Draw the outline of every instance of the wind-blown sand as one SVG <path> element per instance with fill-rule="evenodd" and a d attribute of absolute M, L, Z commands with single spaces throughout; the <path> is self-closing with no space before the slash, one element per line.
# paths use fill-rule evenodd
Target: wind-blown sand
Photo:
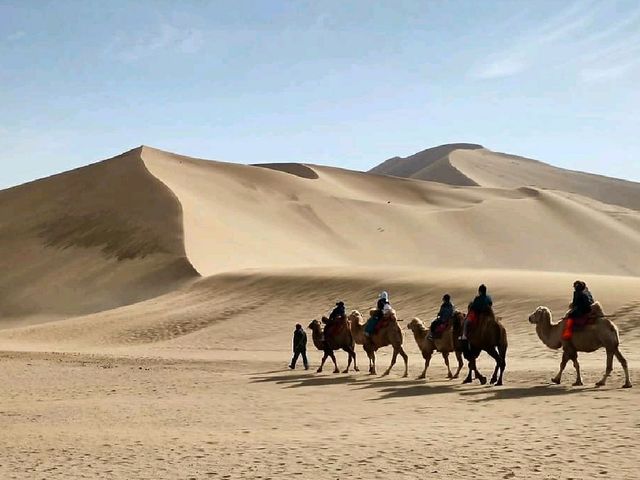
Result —
<path fill-rule="evenodd" d="M 630 207 L 565 191 L 519 185 L 517 179 L 530 173 L 513 171 L 513 183 L 487 186 L 455 186 L 300 164 L 248 166 L 198 160 L 143 147 L 99 164 L 0 192 L 0 266 L 0 360 L 4 388 L 0 396 L 1 445 L 0 478 L 554 478 L 636 478 L 639 462 L 634 452 L 640 438 L 637 388 L 623 391 L 619 364 L 605 388 L 592 387 L 604 370 L 604 351 L 580 356 L 586 387 L 571 388 L 575 372 L 568 366 L 562 386 L 549 385 L 561 355 L 544 347 L 526 318 L 539 304 L 550 306 L 557 317 L 565 312 L 574 279 L 583 278 L 615 322 L 633 375 L 640 358 L 640 212 Z M 387 289 L 404 327 L 411 316 L 432 319 L 443 293 L 449 292 L 459 307 L 466 305 L 480 282 L 486 282 L 510 337 L 504 388 L 460 384 L 460 380 L 447 380 L 441 357 L 432 359 L 427 380 L 415 380 L 424 364 L 410 332 L 405 331 L 411 378 L 402 380 L 400 364 L 387 379 L 366 375 L 367 355 L 357 346 L 360 373 L 348 375 L 287 370 L 293 325 L 319 317 L 341 298 L 350 308 L 369 309 L 380 290 Z M 309 335 L 309 350 L 313 368 L 320 362 Z M 387 367 L 390 350 L 379 351 L 379 365 Z M 479 365 L 484 374 L 494 366 L 483 355 Z M 340 366 L 346 366 L 346 353 L 337 353 Z M 476 147 L 462 153 L 483 155 Z"/>

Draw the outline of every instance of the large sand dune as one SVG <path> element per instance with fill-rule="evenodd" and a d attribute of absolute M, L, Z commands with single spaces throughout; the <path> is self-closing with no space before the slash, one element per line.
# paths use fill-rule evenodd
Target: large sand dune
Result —
<path fill-rule="evenodd" d="M 47 316 L 71 315 L 112 308 L 158 295 L 171 290 L 184 281 L 198 276 L 185 256 L 182 222 L 182 208 L 175 195 L 147 171 L 140 157 L 140 148 L 104 162 L 0 192 L 0 272 L 0 319 L 30 315 Z"/>
<path fill-rule="evenodd" d="M 619 367 L 605 389 L 550 387 L 548 380 L 556 370 L 560 353 L 542 346 L 526 316 L 541 303 L 560 315 L 568 305 L 573 279 L 584 278 L 619 328 L 623 351 L 633 367 L 640 362 L 640 221 L 635 184 L 579 174 L 556 180 L 550 166 L 491 153 L 478 146 L 465 144 L 431 150 L 427 166 L 422 158 L 388 163 L 402 169 L 385 176 L 305 164 L 242 165 L 193 159 L 144 146 L 94 165 L 0 192 L 0 346 L 3 424 L 1 478 L 331 478 L 592 478 L 596 476 L 637 477 L 637 459 L 630 453 L 638 441 L 637 389 L 622 392 Z M 369 309 L 381 289 L 388 290 L 401 320 L 418 316 L 428 321 L 435 313 L 442 294 L 449 291 L 457 305 L 464 308 L 481 282 L 487 283 L 510 339 L 505 388 L 493 389 L 446 380 L 441 358 L 433 358 L 428 380 L 288 372 L 292 327 L 325 313 L 340 298 L 351 308 Z M 581 356 L 585 379 L 592 385 L 604 368 L 604 352 Z M 412 378 L 420 373 L 423 361 L 411 335 L 405 336 Z M 389 351 L 378 352 L 380 365 L 389 363 Z M 483 356 L 479 368 L 488 371 L 494 364 Z M 366 356 L 358 346 L 359 366 L 366 367 Z M 314 369 L 320 357 L 308 344 Z"/>
<path fill-rule="evenodd" d="M 539 161 L 518 156 L 495 152 L 474 144 L 448 144 L 426 150 L 405 158 L 394 157 L 373 168 L 372 173 L 433 181 L 454 185 L 512 188 L 528 186 L 574 193 L 595 199 L 601 202 L 640 210 L 640 184 L 633 182 L 558 168 Z"/>

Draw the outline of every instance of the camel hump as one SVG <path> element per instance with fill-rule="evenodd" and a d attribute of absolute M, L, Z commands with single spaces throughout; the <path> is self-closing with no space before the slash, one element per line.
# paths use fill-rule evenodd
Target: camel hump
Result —
<path fill-rule="evenodd" d="M 604 311 L 600 302 L 595 301 L 593 305 L 592 303 L 591 309 L 590 316 L 597 319 L 605 316 Z"/>

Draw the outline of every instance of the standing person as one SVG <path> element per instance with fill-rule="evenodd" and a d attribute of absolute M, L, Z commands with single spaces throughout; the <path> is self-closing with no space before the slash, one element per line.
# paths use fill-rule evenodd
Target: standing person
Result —
<path fill-rule="evenodd" d="M 445 294 L 442 299 L 443 302 L 441 306 L 437 316 L 435 320 L 431 323 L 428 337 L 431 341 L 434 337 L 437 329 L 440 325 L 445 323 L 449 321 L 453 316 L 455 309 L 454 305 L 452 304 L 451 299 L 449 294 Z"/>
<path fill-rule="evenodd" d="M 487 287 L 483 284 L 481 284 L 478 289 L 478 294 L 470 305 L 468 313 L 463 323 L 463 331 L 461 340 L 466 341 L 467 339 L 469 323 L 477 320 L 483 314 L 491 312 L 493 303 L 491 297 L 487 293 Z"/>
<path fill-rule="evenodd" d="M 578 280 L 573 283 L 574 290 L 571 309 L 566 316 L 566 323 L 562 335 L 562 339 L 567 341 L 572 339 L 573 331 L 575 326 L 583 326 L 587 323 L 587 319 L 594 301 L 592 295 L 588 289 L 585 282 Z"/>
<path fill-rule="evenodd" d="M 294 354 L 291 362 L 289 366 L 290 369 L 295 369 L 296 362 L 299 356 L 302 356 L 302 358 L 305 370 L 309 369 L 308 360 L 306 354 L 307 337 L 305 332 L 301 324 L 296 324 L 295 330 L 293 336 L 293 352 Z"/>

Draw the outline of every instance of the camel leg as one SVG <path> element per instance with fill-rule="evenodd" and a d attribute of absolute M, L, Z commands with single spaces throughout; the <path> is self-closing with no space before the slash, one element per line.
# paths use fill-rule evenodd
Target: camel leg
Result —
<path fill-rule="evenodd" d="M 453 377 L 453 375 L 450 368 L 449 359 L 449 352 L 441 352 L 443 359 L 448 371 L 448 379 L 452 379 Z"/>
<path fill-rule="evenodd" d="M 328 354 L 326 350 L 321 361 L 321 364 L 317 370 L 317 373 L 321 373 L 323 369 L 324 364 L 329 355 Z"/>
<path fill-rule="evenodd" d="M 350 350 L 346 348 L 343 348 L 343 349 L 348 355 L 348 363 L 346 369 L 341 373 L 348 373 L 352 362 L 352 358 Z"/>
<path fill-rule="evenodd" d="M 386 376 L 390 374 L 391 369 L 392 369 L 396 362 L 399 351 L 394 348 L 392 356 L 391 362 L 388 368 L 383 374 L 382 376 Z"/>
<path fill-rule="evenodd" d="M 471 364 L 472 366 L 472 362 L 470 361 L 468 361 L 468 374 L 466 378 L 464 379 L 462 383 L 464 384 L 468 384 L 472 382 L 473 380 L 472 374 L 473 370 Z"/>
<path fill-rule="evenodd" d="M 499 345 L 497 348 L 499 356 L 501 361 L 500 366 L 500 371 L 498 379 L 496 385 L 500 386 L 503 385 L 503 377 L 506 367 L 507 345 Z"/>
<path fill-rule="evenodd" d="M 583 384 L 581 376 L 580 366 L 578 360 L 577 352 L 574 352 L 571 359 L 573 364 L 576 371 L 576 380 L 573 385 L 574 386 L 582 386 Z"/>
<path fill-rule="evenodd" d="M 454 379 L 459 377 L 459 374 L 462 369 L 464 365 L 461 352 L 457 351 L 455 353 L 457 361 L 458 361 L 458 366 L 456 372 L 453 376 Z"/>
<path fill-rule="evenodd" d="M 351 351 L 353 358 L 354 371 L 359 372 L 359 369 L 357 365 L 356 353 L 355 348 L 352 348 Z"/>
<path fill-rule="evenodd" d="M 335 355 L 333 351 L 331 351 L 330 350 L 329 355 L 332 360 L 334 364 L 334 369 L 333 373 L 340 373 L 340 371 L 338 367 Z"/>
<path fill-rule="evenodd" d="M 474 357 L 470 354 L 468 361 L 468 365 L 469 371 L 468 375 L 462 384 L 471 383 L 473 379 L 472 372 L 475 373 L 476 377 L 482 385 L 486 384 L 486 378 L 479 372 L 477 368 L 476 363 L 477 356 Z"/>
<path fill-rule="evenodd" d="M 555 377 L 551 379 L 552 382 L 556 384 L 560 384 L 561 382 L 561 378 L 564 370 L 568 362 L 569 358 L 569 354 L 564 350 L 563 349 L 563 354 L 561 362 L 559 371 Z"/>
<path fill-rule="evenodd" d="M 349 369 L 351 365 L 352 361 L 353 361 L 355 371 L 358 371 L 358 368 L 356 364 L 356 355 L 354 350 L 350 348 L 346 348 L 342 349 L 348 354 L 348 363 L 347 368 L 342 372 L 345 373 L 349 373 Z"/>
<path fill-rule="evenodd" d="M 404 361 L 405 366 L 405 370 L 403 376 L 403 378 L 407 378 L 408 376 L 408 356 L 401 346 L 399 348 L 399 352 Z"/>
<path fill-rule="evenodd" d="M 625 379 L 625 383 L 623 384 L 623 388 L 631 388 L 632 386 L 630 379 L 627 362 L 625 358 L 621 353 L 618 347 L 614 352 L 614 353 L 616 357 L 620 363 L 624 371 Z"/>
<path fill-rule="evenodd" d="M 613 369 L 613 362 L 614 352 L 610 349 L 606 349 L 606 369 L 604 374 L 600 381 L 595 384 L 597 387 L 604 386 Z"/>
<path fill-rule="evenodd" d="M 370 375 L 375 375 L 377 374 L 376 369 L 376 358 L 375 351 L 368 351 L 367 354 L 369 358 L 369 362 L 370 366 L 369 371 Z"/>
<path fill-rule="evenodd" d="M 491 378 L 490 383 L 500 387 L 503 383 L 503 377 L 504 371 L 506 367 L 506 359 L 505 361 L 506 351 L 503 354 L 500 348 L 486 350 L 489 355 L 496 361 L 496 365 L 493 374 Z"/>
<path fill-rule="evenodd" d="M 492 348 L 484 350 L 495 360 L 496 364 L 494 370 L 494 371 L 490 380 L 490 384 L 492 385 L 496 383 L 498 378 L 498 372 L 500 368 L 501 364 L 501 360 L 500 356 L 495 348 Z"/>
<path fill-rule="evenodd" d="M 428 352 L 430 353 L 424 354 L 425 362 L 425 364 L 423 372 L 421 374 L 417 379 L 425 379 L 427 370 L 430 363 L 431 355 L 432 357 L 432 352 Z"/>

